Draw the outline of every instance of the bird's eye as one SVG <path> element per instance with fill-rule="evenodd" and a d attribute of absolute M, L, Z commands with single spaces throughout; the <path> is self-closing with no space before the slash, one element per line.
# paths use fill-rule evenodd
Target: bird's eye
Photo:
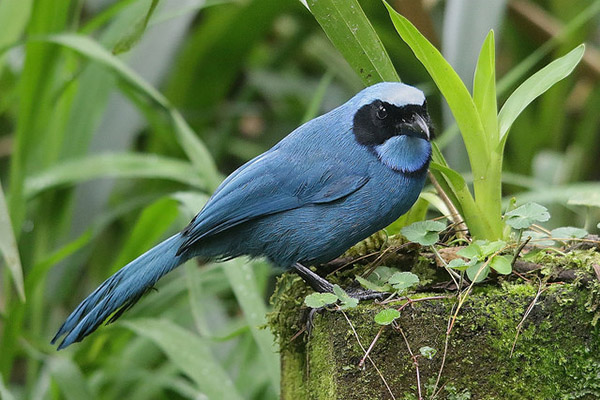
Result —
<path fill-rule="evenodd" d="M 382 120 L 386 118 L 387 116 L 387 111 L 383 105 L 380 105 L 378 109 L 376 114 L 378 119 Z"/>

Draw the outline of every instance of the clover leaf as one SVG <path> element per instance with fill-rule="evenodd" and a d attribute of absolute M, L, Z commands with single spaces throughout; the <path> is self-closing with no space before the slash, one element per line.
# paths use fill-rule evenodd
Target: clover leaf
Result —
<path fill-rule="evenodd" d="M 548 220 L 550 216 L 546 207 L 536 203 L 527 203 L 505 214 L 506 223 L 515 229 L 525 229 L 537 222 L 543 222 Z"/>
<path fill-rule="evenodd" d="M 423 246 L 427 246 L 435 244 L 439 239 L 439 232 L 445 229 L 446 225 L 439 221 L 434 221 L 429 220 L 423 221 L 416 222 L 401 229 L 401 233 L 409 240 L 420 244 Z"/>
<path fill-rule="evenodd" d="M 334 303 L 338 301 L 338 296 L 332 293 L 314 293 L 307 296 L 304 301 L 307 306 L 311 308 L 320 308 Z"/>

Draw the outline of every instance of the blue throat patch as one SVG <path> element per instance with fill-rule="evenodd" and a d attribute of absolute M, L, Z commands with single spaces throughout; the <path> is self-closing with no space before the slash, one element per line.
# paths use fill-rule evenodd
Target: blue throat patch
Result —
<path fill-rule="evenodd" d="M 385 165 L 394 170 L 407 173 L 413 173 L 423 168 L 429 160 L 431 155 L 431 145 L 427 140 L 411 136 L 401 135 L 390 138 L 380 145 L 374 147 L 376 153 L 378 157 Z"/>

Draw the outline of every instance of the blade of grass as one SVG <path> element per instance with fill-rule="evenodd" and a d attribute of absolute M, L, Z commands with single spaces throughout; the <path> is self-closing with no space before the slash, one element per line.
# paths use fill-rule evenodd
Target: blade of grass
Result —
<path fill-rule="evenodd" d="M 90 59 L 99 63 L 113 72 L 121 79 L 163 108 L 169 114 L 174 126 L 180 145 L 197 169 L 199 173 L 203 175 L 211 188 L 215 188 L 221 180 L 218 172 L 210 154 L 204 145 L 197 137 L 178 111 L 174 108 L 166 98 L 126 64 L 109 52 L 97 42 L 88 37 L 75 34 L 59 34 L 29 39 L 34 41 L 54 43 L 64 46 Z"/>
<path fill-rule="evenodd" d="M 5 400 L 14 400 L 16 399 L 8 389 L 5 385 L 2 374 L 0 374 L 0 398 L 4 399 Z"/>
<path fill-rule="evenodd" d="M 228 279 L 235 294 L 237 300 L 244 313 L 244 316 L 249 326 L 253 336 L 261 352 L 264 367 L 268 369 L 272 384 L 277 388 L 277 392 L 279 392 L 279 381 L 280 377 L 279 364 L 279 358 L 274 338 L 272 334 L 269 330 L 259 328 L 267 323 L 265 318 L 267 311 L 263 297 L 257 287 L 254 275 L 253 269 L 250 263 L 242 259 L 236 259 L 223 264 L 223 269 Z"/>
<path fill-rule="evenodd" d="M 50 372 L 52 377 L 65 399 L 70 400 L 90 399 L 94 397 L 83 374 L 74 361 L 65 357 L 53 357 L 50 361 Z"/>
<path fill-rule="evenodd" d="M 139 319 L 139 320 L 123 322 L 122 325 L 134 331 L 139 335 L 144 336 L 152 340 L 181 371 L 196 383 L 197 387 L 210 398 L 221 399 L 242 399 L 230 378 L 214 357 L 207 343 L 199 337 L 188 331 L 166 320 L 152 319 Z"/>
<path fill-rule="evenodd" d="M 381 41 L 357 0 L 309 0 L 308 5 L 315 18 L 332 42 L 363 81 L 366 86 L 383 81 L 401 81 Z"/>
<path fill-rule="evenodd" d="M 132 230 L 127 236 L 126 240 L 114 262 L 109 270 L 108 275 L 112 274 L 145 251 L 151 248 L 165 233 L 179 214 L 177 201 L 167 197 L 158 200 L 147 207 L 143 210 Z"/>
<path fill-rule="evenodd" d="M 2 187 L 0 183 L 0 249 L 6 265 L 11 274 L 14 283 L 18 294 L 21 301 L 25 302 L 25 294 L 22 268 L 19 253 L 10 218 Z"/>
<path fill-rule="evenodd" d="M 75 184 L 95 179 L 111 177 L 116 178 L 137 178 L 168 179 L 201 189 L 208 190 L 208 183 L 198 176 L 196 170 L 188 163 L 183 161 L 154 155 L 131 153 L 109 154 L 111 153 L 84 157 L 80 159 L 69 160 L 49 168 L 28 178 L 25 189 L 26 198 L 31 198 L 46 190 L 56 187 Z"/>

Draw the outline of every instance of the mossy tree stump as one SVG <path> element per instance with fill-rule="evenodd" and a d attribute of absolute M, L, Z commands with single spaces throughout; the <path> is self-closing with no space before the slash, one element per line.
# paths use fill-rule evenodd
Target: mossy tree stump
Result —
<path fill-rule="evenodd" d="M 506 281 L 476 286 L 460 310 L 448 340 L 444 367 L 439 379 L 437 399 L 600 399 L 600 328 L 595 324 L 598 287 L 598 281 L 565 283 L 546 285 L 538 296 L 541 287 L 537 282 Z M 281 280 L 271 324 L 280 340 L 282 373 L 281 398 L 285 400 L 331 399 L 390 399 L 394 395 L 396 399 L 418 399 L 417 372 L 407 346 L 417 357 L 422 398 L 431 398 L 444 356 L 448 321 L 457 302 L 455 297 L 414 302 L 403 308 L 396 328 L 389 326 L 384 327 L 370 354 L 372 361 L 367 360 L 362 368 L 358 365 L 381 327 L 374 322 L 374 317 L 383 307 L 372 302 L 361 302 L 357 308 L 343 311 L 331 311 L 316 315 L 312 335 L 294 337 L 301 328 L 302 301 L 308 292 L 303 283 L 289 275 Z M 420 356 L 419 349 L 425 345 L 438 350 L 432 359 Z M 440 296 L 440 292 L 411 294 L 411 299 Z M 535 298 L 535 305 L 525 319 L 524 314 Z M 388 306 L 401 307 L 402 301 Z M 398 328 L 406 335 L 405 341 Z"/>

